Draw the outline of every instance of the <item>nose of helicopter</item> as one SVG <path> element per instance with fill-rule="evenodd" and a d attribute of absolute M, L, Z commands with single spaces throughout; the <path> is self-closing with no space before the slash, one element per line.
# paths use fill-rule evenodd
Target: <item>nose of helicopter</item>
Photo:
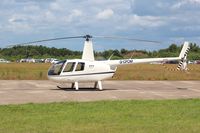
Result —
<path fill-rule="evenodd" d="M 58 75 L 60 75 L 64 65 L 66 62 L 66 60 L 62 61 L 61 61 L 52 65 L 49 69 L 47 75 L 48 79 L 51 80 L 56 81 L 57 82 L 62 80 L 59 78 L 62 78 Z"/>

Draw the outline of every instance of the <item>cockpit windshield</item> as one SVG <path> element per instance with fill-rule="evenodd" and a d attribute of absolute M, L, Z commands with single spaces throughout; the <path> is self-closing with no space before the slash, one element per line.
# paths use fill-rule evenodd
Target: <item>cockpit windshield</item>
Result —
<path fill-rule="evenodd" d="M 49 77 L 51 75 L 61 75 L 59 74 L 64 73 L 77 72 L 84 71 L 85 66 L 85 62 L 69 61 L 67 63 L 67 60 L 63 60 L 65 61 L 61 61 L 51 66 L 51 67 L 48 72 Z"/>
<path fill-rule="evenodd" d="M 61 61 L 53 65 L 52 66 L 49 70 L 48 73 L 48 75 L 60 75 L 61 72 L 66 61 L 66 60 L 62 61 Z"/>

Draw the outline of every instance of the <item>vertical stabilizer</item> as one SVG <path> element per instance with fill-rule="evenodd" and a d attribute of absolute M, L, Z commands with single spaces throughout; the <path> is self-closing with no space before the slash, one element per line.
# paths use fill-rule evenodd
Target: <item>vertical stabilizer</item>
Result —
<path fill-rule="evenodd" d="M 82 57 L 83 60 L 94 61 L 94 56 L 93 45 L 91 40 L 86 40 L 84 44 L 84 47 Z"/>
<path fill-rule="evenodd" d="M 189 42 L 185 42 L 181 51 L 180 56 L 179 54 L 180 61 L 177 67 L 177 70 L 188 70 L 187 65 L 187 56 L 190 49 Z"/>
<path fill-rule="evenodd" d="M 187 58 L 187 55 L 190 49 L 189 42 L 184 42 L 184 43 L 183 47 L 179 56 L 180 59 L 185 58 Z"/>

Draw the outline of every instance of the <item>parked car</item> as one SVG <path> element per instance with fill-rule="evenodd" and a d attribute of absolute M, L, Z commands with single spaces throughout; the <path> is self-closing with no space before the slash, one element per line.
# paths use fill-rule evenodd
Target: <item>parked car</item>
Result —
<path fill-rule="evenodd" d="M 46 60 L 45 58 L 45 63 L 56 63 L 60 61 L 60 60 L 53 58 L 47 58 Z"/>
<path fill-rule="evenodd" d="M 53 64 L 57 63 L 61 60 L 55 59 L 54 59 L 50 62 Z"/>
<path fill-rule="evenodd" d="M 5 59 L 0 59 L 0 63 L 9 63 L 11 62 Z"/>
<path fill-rule="evenodd" d="M 199 60 L 195 62 L 197 63 L 195 64 L 200 64 L 200 60 Z"/>
<path fill-rule="evenodd" d="M 21 63 L 26 62 L 26 59 L 20 59 L 19 62 Z"/>
<path fill-rule="evenodd" d="M 52 58 L 46 58 L 45 61 L 45 63 L 52 63 L 50 62 L 54 59 Z"/>
<path fill-rule="evenodd" d="M 35 59 L 35 63 L 44 63 L 44 59 Z"/>
<path fill-rule="evenodd" d="M 28 59 L 22 59 L 21 58 L 20 63 L 26 62 L 27 63 L 35 63 L 35 59 L 31 58 L 26 58 Z"/>
<path fill-rule="evenodd" d="M 35 63 L 35 59 L 31 58 L 28 58 L 26 61 L 26 62 L 31 63 Z"/>

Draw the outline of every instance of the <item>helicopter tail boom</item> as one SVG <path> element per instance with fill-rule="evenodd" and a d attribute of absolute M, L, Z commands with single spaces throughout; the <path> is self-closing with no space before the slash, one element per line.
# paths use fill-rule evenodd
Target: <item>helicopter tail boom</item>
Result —
<path fill-rule="evenodd" d="M 173 57 L 157 58 L 152 58 L 136 59 L 130 59 L 114 60 L 108 60 L 104 62 L 108 64 L 111 66 L 113 66 L 117 67 L 119 65 L 136 64 L 141 63 L 146 63 L 161 62 L 161 63 L 171 61 L 179 61 L 183 59 L 184 58 L 185 60 L 189 51 L 189 43 L 187 42 L 185 42 L 179 56 L 177 57 Z"/>

